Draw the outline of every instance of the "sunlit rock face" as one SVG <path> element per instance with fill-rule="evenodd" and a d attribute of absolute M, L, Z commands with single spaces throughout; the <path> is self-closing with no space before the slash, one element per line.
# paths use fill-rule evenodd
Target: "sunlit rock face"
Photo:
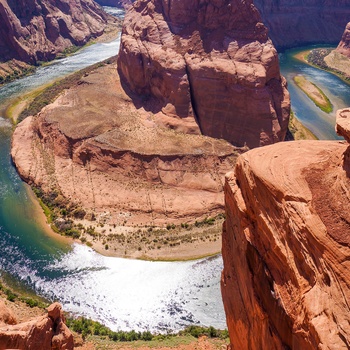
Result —
<path fill-rule="evenodd" d="M 51 304 L 47 309 L 47 315 L 37 317 L 21 323 L 17 323 L 13 317 L 9 319 L 8 315 L 12 312 L 0 301 L 0 349 L 42 349 L 49 350 L 51 349 L 70 350 L 74 349 L 73 336 L 71 332 L 65 324 L 65 319 L 61 305 L 58 303 Z M 6 318 L 2 318 L 5 314 Z"/>
<path fill-rule="evenodd" d="M 13 59 L 15 59 L 29 63 L 35 63 L 39 61 L 46 61 L 54 58 L 60 52 L 73 45 L 79 46 L 84 44 L 90 39 L 102 34 L 107 23 L 107 16 L 101 8 L 93 0 L 71 0 L 67 1 L 61 0 L 0 0 L 0 61 L 4 62 Z"/>
<path fill-rule="evenodd" d="M 284 139 L 287 129 L 290 107 L 290 102 L 285 79 L 280 75 L 277 52 L 267 35 L 267 30 L 261 21 L 260 16 L 252 1 L 232 0 L 179 1 L 157 0 L 138 0 L 127 12 L 124 23 L 118 62 L 119 72 L 126 86 L 133 92 L 142 96 L 150 109 L 156 113 L 160 111 L 167 117 L 167 125 L 174 128 L 179 120 L 191 121 L 199 126 L 191 131 L 217 138 L 222 138 L 237 146 L 247 146 L 251 148 L 277 142 Z"/>
<path fill-rule="evenodd" d="M 295 141 L 252 150 L 239 157 L 234 172 L 227 175 L 225 188 L 226 222 L 224 226 L 222 251 L 224 263 L 222 278 L 222 293 L 230 336 L 232 349 L 279 349 L 335 349 L 348 349 L 350 345 L 349 307 L 350 293 L 349 285 L 350 277 L 348 263 L 350 256 L 350 156 L 350 145 L 344 141 Z M 350 108 L 338 111 L 336 131 L 350 141 Z"/>
<path fill-rule="evenodd" d="M 349 22 L 346 27 L 341 40 L 337 48 L 337 51 L 346 56 L 349 58 L 350 58 L 350 22 Z"/>
<path fill-rule="evenodd" d="M 334 0 L 296 0 L 292 1 L 286 0 L 254 0 L 254 3 L 261 13 L 264 23 L 269 30 L 269 35 L 277 49 L 283 49 L 303 45 L 318 43 L 337 44 L 350 17 L 350 0 L 344 0 L 340 1 Z"/>

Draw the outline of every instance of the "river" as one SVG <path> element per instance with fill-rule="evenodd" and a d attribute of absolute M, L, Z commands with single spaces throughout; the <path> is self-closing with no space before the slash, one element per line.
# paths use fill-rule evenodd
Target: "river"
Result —
<path fill-rule="evenodd" d="M 285 51 L 284 53 L 279 54 L 281 70 L 281 73 L 286 77 L 291 98 L 292 108 L 295 114 L 302 123 L 307 127 L 320 139 L 343 139 L 335 134 L 335 119 L 337 109 L 345 108 L 350 106 L 350 86 L 333 74 L 313 67 L 305 64 L 293 56 L 299 52 L 313 48 L 313 46 L 309 46 Z M 327 96 L 333 104 L 333 112 L 329 113 L 325 113 L 312 102 L 294 83 L 293 77 L 298 74 L 302 74 L 310 81 L 317 85 Z"/>
<path fill-rule="evenodd" d="M 225 317 L 222 304 L 219 284 L 222 267 L 222 260 L 220 256 L 189 262 L 153 262 L 105 257 L 98 254 L 86 246 L 77 244 L 69 245 L 46 234 L 40 223 L 35 220 L 35 204 L 28 194 L 28 188 L 19 178 L 11 162 L 10 155 L 10 144 L 12 129 L 10 122 L 0 116 L 0 267 L 2 277 L 23 288 L 34 292 L 52 301 L 58 300 L 62 303 L 65 310 L 100 321 L 114 330 L 147 330 L 158 332 L 176 331 L 190 324 L 211 325 L 218 328 L 226 328 Z M 349 86 L 330 74 L 310 67 L 291 58 L 294 51 L 281 54 L 282 72 L 287 76 L 294 110 L 301 121 L 305 123 L 319 138 L 335 138 L 334 129 L 334 115 L 325 115 L 296 88 L 290 78 L 295 74 L 301 72 L 316 82 L 339 108 L 350 104 Z M 0 88 L 0 105 L 5 105 L 11 99 L 60 77 L 112 56 L 118 52 L 119 39 L 110 43 L 96 44 L 86 48 L 74 55 L 40 68 L 32 75 L 6 85 Z"/>

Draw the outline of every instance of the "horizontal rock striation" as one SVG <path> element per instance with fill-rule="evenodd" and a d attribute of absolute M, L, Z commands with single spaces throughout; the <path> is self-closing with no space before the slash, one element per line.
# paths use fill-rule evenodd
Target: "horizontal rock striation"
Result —
<path fill-rule="evenodd" d="M 194 1 L 138 0 L 127 12 L 124 23 L 118 62 L 118 68 L 124 83 L 133 92 L 142 96 L 144 106 L 157 114 L 158 122 L 176 129 L 180 119 L 189 125 L 187 132 L 199 133 L 216 138 L 222 138 L 237 146 L 246 145 L 251 148 L 277 142 L 284 139 L 287 129 L 290 107 L 290 102 L 285 79 L 280 75 L 277 53 L 267 35 L 267 31 L 252 1 L 216 1 L 212 0 Z"/>
<path fill-rule="evenodd" d="M 120 86 L 115 65 L 107 65 L 82 78 L 78 85 L 66 91 L 53 104 L 46 107 L 35 117 L 29 117 L 19 124 L 14 133 L 12 147 L 12 157 L 21 176 L 32 185 L 40 187 L 47 193 L 58 193 L 89 212 L 108 217 L 108 223 L 120 225 L 124 222 L 128 225 L 163 225 L 167 223 L 178 224 L 217 214 L 223 210 L 223 189 L 224 175 L 233 165 L 237 155 L 236 149 L 225 141 L 198 135 L 190 135 L 160 127 L 155 123 L 153 115 L 141 109 L 137 110 Z"/>
<path fill-rule="evenodd" d="M 298 141 L 269 146 L 247 152 L 238 159 L 235 171 L 227 176 L 225 185 L 226 219 L 223 235 L 223 252 L 224 267 L 222 278 L 222 292 L 232 348 L 253 350 L 264 349 L 348 349 L 350 345 L 349 304 L 350 298 L 348 264 L 350 256 L 350 219 L 349 208 L 350 200 L 349 143 L 334 141 Z M 337 114 L 342 120 L 342 127 L 338 127 L 338 132 L 349 138 L 350 129 L 344 120 L 350 119 L 350 112 L 348 108 Z"/>
<path fill-rule="evenodd" d="M 93 0 L 76 0 L 66 1 L 60 0 L 56 1 L 50 0 L 45 0 L 41 1 L 35 0 L 0 0 L 0 62 L 5 62 L 14 59 L 33 64 L 39 61 L 45 61 L 53 59 L 57 54 L 74 45 L 79 46 L 84 45 L 90 39 L 98 36 L 102 34 L 107 24 L 107 15 Z"/>
<path fill-rule="evenodd" d="M 349 58 L 350 58 L 350 21 L 346 26 L 346 27 L 341 40 L 336 50 L 338 52 Z"/>
<path fill-rule="evenodd" d="M 323 1 L 319 0 L 297 0 L 293 1 L 283 0 L 254 0 L 254 4 L 259 10 L 262 16 L 264 24 L 268 27 L 270 36 L 275 46 L 279 49 L 284 49 L 304 45 L 319 43 L 338 44 L 339 40 L 350 17 L 350 0 L 344 0 L 340 1 L 332 0 Z"/>
<path fill-rule="evenodd" d="M 0 349 L 21 349 L 25 350 L 33 349 L 52 350 L 50 349 L 71 350 L 74 348 L 73 335 L 65 324 L 65 320 L 61 305 L 56 302 L 48 307 L 47 311 L 47 315 L 34 318 L 26 322 L 18 323 L 11 318 L 11 322 L 0 323 Z M 12 312 L 4 306 L 0 308 L 0 319 L 8 319 L 7 315 Z"/>

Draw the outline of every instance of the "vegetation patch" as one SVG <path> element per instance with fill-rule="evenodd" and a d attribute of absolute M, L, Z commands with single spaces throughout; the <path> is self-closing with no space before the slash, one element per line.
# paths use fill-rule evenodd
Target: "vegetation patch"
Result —
<path fill-rule="evenodd" d="M 333 111 L 333 106 L 330 101 L 329 99 L 319 87 L 305 78 L 303 75 L 296 75 L 293 79 L 297 86 L 314 102 L 316 106 L 320 108 L 323 112 L 329 113 Z"/>
<path fill-rule="evenodd" d="M 153 342 L 161 341 L 163 343 L 165 340 L 179 337 L 191 336 L 198 339 L 201 336 L 206 336 L 210 338 L 228 339 L 228 331 L 216 329 L 213 327 L 190 326 L 181 331 L 177 334 L 170 333 L 168 334 L 153 334 L 148 331 L 141 332 L 131 331 L 113 331 L 100 323 L 83 317 L 77 318 L 67 317 L 66 323 L 69 328 L 75 332 L 82 335 L 83 339 L 85 339 L 89 336 L 96 336 L 108 338 L 110 340 L 116 342 L 132 342 L 136 341 Z"/>
<path fill-rule="evenodd" d="M 328 56 L 334 51 L 334 48 L 318 48 L 310 51 L 307 56 L 306 59 L 308 63 L 319 68 L 330 72 L 337 75 L 338 76 L 347 83 L 350 83 L 350 76 L 349 76 L 342 71 L 334 67 L 330 67 L 327 63 L 325 59 Z"/>
<path fill-rule="evenodd" d="M 44 308 L 48 307 L 48 303 L 46 303 L 39 299 L 35 297 L 30 297 L 21 295 L 17 292 L 7 286 L 3 285 L 0 281 L 0 293 L 4 295 L 8 301 L 12 302 L 16 302 L 19 301 L 24 303 L 31 308 L 35 307 Z"/>

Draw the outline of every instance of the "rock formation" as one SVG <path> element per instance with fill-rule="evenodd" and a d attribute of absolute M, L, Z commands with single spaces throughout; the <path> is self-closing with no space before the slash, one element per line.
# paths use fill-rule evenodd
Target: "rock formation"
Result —
<path fill-rule="evenodd" d="M 336 50 L 345 56 L 348 56 L 346 57 L 350 58 L 350 22 L 349 22 L 346 27 L 341 40 Z"/>
<path fill-rule="evenodd" d="M 225 187 L 226 215 L 223 236 L 223 250 L 224 268 L 222 276 L 222 292 L 232 349 L 268 350 L 281 349 L 350 349 L 349 303 L 350 299 L 350 278 L 348 264 L 350 257 L 350 156 L 350 145 L 343 141 L 297 141 L 264 147 L 247 152 L 238 159 L 234 172 L 227 175 Z M 338 111 L 337 131 L 349 141 L 350 137 L 350 109 Z"/>
<path fill-rule="evenodd" d="M 65 324 L 63 312 L 60 304 L 54 303 L 48 307 L 47 311 L 48 311 L 47 315 L 34 318 L 26 322 L 17 324 L 11 317 L 12 322 L 6 321 L 3 323 L 0 322 L 0 350 L 7 349 L 13 349 L 34 350 L 38 349 L 45 350 L 49 350 L 53 349 L 60 350 L 69 350 L 74 348 L 73 339 L 72 334 Z M 12 314 L 3 304 L 0 309 L 0 320 L 8 319 L 8 314 Z"/>
<path fill-rule="evenodd" d="M 98 36 L 102 34 L 107 24 L 107 15 L 93 0 L 73 0 L 69 1 L 57 0 L 59 1 L 47 0 L 42 1 L 34 0 L 0 0 L 0 63 L 12 60 L 34 64 L 40 61 L 46 61 L 54 59 L 57 54 L 74 45 L 79 46 L 83 45 L 90 39 Z M 4 76 L 6 72 L 5 67 L 1 75 Z M 11 66 L 8 71 L 11 72 Z"/>
<path fill-rule="evenodd" d="M 283 49 L 298 46 L 317 43 L 337 44 L 350 17 L 350 0 L 344 0 L 340 1 L 332 0 L 296 0 L 292 1 L 288 0 L 254 0 L 254 3 L 261 13 L 264 24 L 269 28 L 269 35 L 277 49 Z"/>
<path fill-rule="evenodd" d="M 180 224 L 220 213 L 223 209 L 223 191 L 224 175 L 234 164 L 238 151 L 226 141 L 214 139 L 200 135 L 190 135 L 157 126 L 152 114 L 134 106 L 131 100 L 123 91 L 119 81 L 115 63 L 98 69 L 83 77 L 79 83 L 60 96 L 53 104 L 46 107 L 35 117 L 29 117 L 19 124 L 13 135 L 12 156 L 20 175 L 30 184 L 41 187 L 46 193 L 58 194 L 84 208 L 86 213 L 94 212 L 98 220 L 103 217 L 105 223 L 117 225 L 163 225 L 167 223 Z"/>
<path fill-rule="evenodd" d="M 252 148 L 284 140 L 288 124 L 290 105 L 285 79 L 280 76 L 277 53 L 268 37 L 266 28 L 261 22 L 261 17 L 251 1 L 234 0 L 228 1 L 221 0 L 189 1 L 139 0 L 130 8 L 125 17 L 118 62 L 118 68 L 124 82 L 131 91 L 142 96 L 144 106 L 156 114 L 157 122 L 175 129 L 187 125 L 187 132 L 199 133 L 216 138 L 222 138 L 237 146 L 247 145 Z"/>

